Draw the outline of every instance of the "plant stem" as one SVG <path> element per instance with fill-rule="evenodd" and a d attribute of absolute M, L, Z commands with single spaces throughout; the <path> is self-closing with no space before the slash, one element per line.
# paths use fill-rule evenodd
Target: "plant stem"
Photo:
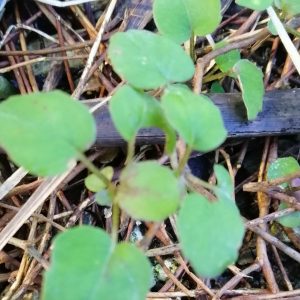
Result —
<path fill-rule="evenodd" d="M 128 142 L 127 155 L 125 163 L 125 165 L 128 165 L 133 159 L 135 151 L 135 138 L 134 138 Z"/>
<path fill-rule="evenodd" d="M 300 74 L 300 56 L 296 48 L 287 33 L 284 27 L 272 6 L 266 9 L 274 26 L 279 36 L 289 55 L 299 74 Z"/>
<path fill-rule="evenodd" d="M 178 167 L 175 172 L 175 174 L 178 178 L 183 171 L 184 171 L 185 165 L 186 165 L 192 151 L 192 148 L 189 146 L 187 146 L 184 153 L 183 157 L 180 159 Z"/>
<path fill-rule="evenodd" d="M 203 187 L 209 190 L 214 191 L 216 187 L 216 186 L 209 183 L 193 175 L 193 178 L 195 182 L 196 182 Z"/>
<path fill-rule="evenodd" d="M 189 48 L 190 52 L 190 56 L 194 62 L 196 57 L 195 54 L 195 36 L 193 33 L 190 39 L 190 50 Z"/>
<path fill-rule="evenodd" d="M 228 77 L 228 73 L 221 73 L 221 72 L 216 74 L 205 76 L 203 79 L 203 84 L 213 81 L 218 80 L 220 80 L 226 77 L 227 75 Z"/>
<path fill-rule="evenodd" d="M 293 28 L 287 25 L 285 25 L 285 28 L 287 32 L 297 37 L 298 38 L 300 38 L 300 32 L 299 32 Z"/>
<path fill-rule="evenodd" d="M 118 237 L 119 223 L 120 209 L 118 205 L 115 201 L 113 201 L 112 212 L 112 238 L 113 246 L 115 246 L 116 245 L 118 241 Z"/>
<path fill-rule="evenodd" d="M 111 183 L 100 171 L 83 153 L 78 153 L 79 160 L 81 161 L 88 170 L 94 174 L 104 182 L 107 187 L 110 187 L 111 185 Z"/>
<path fill-rule="evenodd" d="M 103 181 L 106 185 L 112 199 L 113 204 L 112 207 L 112 235 L 113 247 L 117 244 L 118 240 L 119 217 L 120 213 L 120 209 L 118 205 L 115 200 L 116 188 L 101 172 L 84 154 L 80 153 L 78 155 L 81 162 L 85 165 L 88 170 L 94 174 Z"/>

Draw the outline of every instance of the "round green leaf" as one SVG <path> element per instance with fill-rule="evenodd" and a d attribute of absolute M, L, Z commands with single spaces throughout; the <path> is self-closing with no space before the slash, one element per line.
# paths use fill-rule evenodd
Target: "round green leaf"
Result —
<path fill-rule="evenodd" d="M 167 36 L 176 42 L 181 43 L 189 39 L 193 33 L 200 36 L 204 36 L 214 31 L 221 21 L 221 5 L 220 0 L 201 1 L 197 0 L 154 0 L 153 11 L 154 19 L 160 33 Z"/>
<path fill-rule="evenodd" d="M 188 12 L 183 0 L 155 0 L 153 4 L 153 15 L 155 23 L 160 33 L 170 38 L 176 42 L 181 43 L 189 39 L 192 35 L 192 31 L 191 24 L 189 19 Z"/>
<path fill-rule="evenodd" d="M 236 0 L 236 3 L 242 6 L 255 10 L 264 10 L 270 6 L 272 5 L 273 0 Z"/>
<path fill-rule="evenodd" d="M 188 80 L 193 76 L 194 70 L 194 65 L 190 57 L 184 51 L 181 47 L 166 37 L 161 36 L 148 31 L 140 30 L 130 30 L 126 32 L 121 32 L 114 34 L 110 40 L 108 54 L 115 71 L 132 85 L 138 88 L 147 89 L 152 89 L 160 87 L 171 82 L 183 82 Z"/>
<path fill-rule="evenodd" d="M 157 127 L 164 131 L 166 135 L 166 148 L 168 153 L 172 152 L 175 146 L 176 140 L 176 136 L 175 132 L 168 123 L 164 115 L 159 102 L 154 98 L 142 92 L 138 91 L 127 85 L 125 85 L 118 90 L 113 96 L 110 102 L 109 110 L 114 124 L 121 135 L 126 141 L 131 141 L 137 133 L 139 129 L 147 127 Z"/>
<path fill-rule="evenodd" d="M 225 270 L 227 266 L 233 263 L 237 258 L 238 254 L 238 250 L 242 243 L 244 232 L 244 226 L 238 210 L 235 205 L 226 201 L 209 202 L 206 198 L 198 194 L 189 194 L 184 201 L 182 207 L 179 212 L 177 227 L 182 250 L 185 256 L 199 275 L 205 277 L 214 277 L 221 274 Z"/>
<path fill-rule="evenodd" d="M 219 55 L 216 59 L 216 63 L 222 72 L 226 73 L 229 72 L 240 59 L 240 52 L 237 50 L 232 50 L 222 55 Z"/>
<path fill-rule="evenodd" d="M 106 185 L 98 176 L 94 174 L 91 174 L 85 178 L 85 185 L 87 188 L 88 189 L 93 192 L 98 192 L 106 187 Z M 102 169 L 101 172 L 109 181 L 111 181 L 114 171 L 112 167 L 110 166 L 109 166 Z"/>
<path fill-rule="evenodd" d="M 267 176 L 268 180 L 270 180 L 278 178 L 283 177 L 292 173 L 296 172 L 300 170 L 300 167 L 298 162 L 295 158 L 291 157 L 284 157 L 276 160 L 272 163 L 271 164 L 268 169 Z M 300 226 L 300 212 L 295 212 L 283 217 L 282 217 L 278 219 L 278 222 L 284 226 L 289 227 L 296 227 Z M 288 207 L 285 203 L 281 203 L 279 207 L 279 211 Z M 280 185 L 278 185 L 282 188 L 286 188 L 288 187 L 288 183 L 284 183 Z"/>
<path fill-rule="evenodd" d="M 110 238 L 104 231 L 95 228 L 84 226 L 69 230 L 59 235 L 54 242 L 50 269 L 45 272 L 42 293 L 42 300 L 55 300 L 59 299 L 70 300 L 84 300 L 88 299 L 93 300 L 105 299 L 118 300 L 144 300 L 151 283 L 151 269 L 150 264 L 145 256 L 133 245 L 125 243 L 117 245 L 113 250 Z"/>
<path fill-rule="evenodd" d="M 284 157 L 278 159 L 271 163 L 268 169 L 267 176 L 268 180 L 270 180 L 286 176 L 287 175 L 291 174 L 300 170 L 300 167 L 298 162 L 295 158 L 291 157 Z M 286 188 L 288 185 L 288 183 L 284 183 L 279 186 L 282 188 Z"/>
<path fill-rule="evenodd" d="M 111 206 L 113 201 L 109 192 L 105 189 L 101 190 L 95 194 L 95 199 L 98 204 L 102 206 Z"/>
<path fill-rule="evenodd" d="M 268 29 L 271 34 L 277 36 L 278 34 L 278 33 L 275 27 L 273 22 L 270 20 L 269 19 L 267 26 Z"/>
<path fill-rule="evenodd" d="M 177 210 L 180 199 L 180 190 L 178 182 L 171 170 L 153 161 L 146 161 L 148 162 L 133 163 L 123 170 L 120 177 L 120 184 L 117 191 L 116 200 L 119 204 L 121 208 L 125 210 L 130 216 L 136 219 L 151 221 L 162 221 Z"/>
<path fill-rule="evenodd" d="M 281 8 L 285 15 L 287 15 L 290 17 L 296 15 L 300 13 L 300 1 L 298 0 L 275 0 L 277 1 L 273 1 L 280 10 Z"/>
<path fill-rule="evenodd" d="M 115 126 L 118 131 L 125 140 L 128 141 L 132 140 L 143 125 L 143 120 L 147 110 L 147 100 L 148 96 L 137 91 L 127 85 L 125 85 L 118 89 L 116 93 L 112 97 L 109 104 L 109 111 Z"/>
<path fill-rule="evenodd" d="M 174 127 L 189 146 L 198 151 L 208 151 L 212 150 L 221 144 L 226 139 L 227 133 L 219 109 L 213 104 L 209 98 L 203 95 L 197 95 L 193 93 L 187 88 L 183 86 L 170 86 L 165 92 L 162 98 L 162 106 L 169 123 Z"/>
<path fill-rule="evenodd" d="M 278 219 L 277 221 L 282 225 L 286 227 L 294 228 L 300 226 L 300 212 L 298 211 L 296 212 L 294 212 L 286 216 L 284 216 Z M 288 205 L 285 203 L 281 203 L 278 209 L 281 210 L 288 208 Z"/>
<path fill-rule="evenodd" d="M 215 189 L 215 193 L 219 199 L 219 200 L 223 199 L 226 200 L 226 199 L 233 203 L 234 199 L 234 188 L 232 180 L 228 171 L 221 165 L 214 165 L 214 170 L 217 180 L 217 186 Z"/>
<path fill-rule="evenodd" d="M 0 76 L 0 99 L 5 99 L 10 96 L 14 94 L 16 94 L 16 90 L 13 86 L 11 82 L 7 80 L 4 76 Z"/>
<path fill-rule="evenodd" d="M 74 100 L 66 94 L 60 91 L 30 94 L 29 95 L 13 96 L 0 104 L 0 144 L 8 153 L 11 158 L 17 165 L 21 165 L 30 172 L 39 176 L 52 176 L 63 172 L 67 169 L 69 160 L 76 158 L 77 154 L 85 150 L 94 142 L 96 134 L 96 127 L 92 116 L 84 105 L 79 102 Z"/>
<path fill-rule="evenodd" d="M 144 254 L 132 244 L 126 243 L 118 244 L 114 252 L 108 265 L 109 269 L 106 280 L 106 290 L 103 291 L 97 299 L 127 300 L 142 300 L 146 299 L 146 295 L 152 284 L 152 271 L 149 262 Z"/>
<path fill-rule="evenodd" d="M 234 67 L 234 71 L 238 77 L 240 84 L 242 92 L 243 100 L 247 110 L 247 115 L 249 120 L 254 120 L 259 112 L 262 110 L 263 102 L 264 89 L 263 78 L 263 74 L 261 70 L 257 66 L 251 62 L 247 60 L 243 59 L 236 63 Z"/>
<path fill-rule="evenodd" d="M 223 87 L 220 83 L 221 82 L 216 81 L 212 83 L 210 91 L 212 93 L 225 93 L 225 91 Z"/>

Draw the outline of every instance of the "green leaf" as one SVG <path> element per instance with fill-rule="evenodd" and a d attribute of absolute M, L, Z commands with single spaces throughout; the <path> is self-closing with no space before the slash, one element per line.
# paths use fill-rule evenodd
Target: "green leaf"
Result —
<path fill-rule="evenodd" d="M 145 161 L 147 162 L 134 163 L 130 165 L 122 171 L 120 178 L 120 184 L 117 191 L 116 200 L 119 204 L 121 208 L 125 210 L 130 216 L 136 219 L 151 221 L 162 221 L 177 210 L 180 199 L 180 190 L 178 182 L 175 176 L 169 168 L 160 165 L 156 162 L 152 161 Z"/>
<path fill-rule="evenodd" d="M 279 0 L 275 1 L 276 6 L 283 11 L 284 14 L 290 17 L 294 16 L 300 13 L 300 1 L 298 0 Z"/>
<path fill-rule="evenodd" d="M 238 254 L 238 250 L 242 243 L 244 232 L 244 226 L 238 210 L 235 205 L 226 201 L 209 202 L 206 198 L 198 194 L 189 194 L 183 202 L 182 208 L 180 209 L 177 224 L 178 233 L 183 253 L 190 262 L 193 267 L 200 276 L 207 277 L 214 277 L 221 274 L 226 268 L 229 265 L 236 261 Z"/>
<path fill-rule="evenodd" d="M 218 56 L 215 60 L 217 65 L 222 72 L 226 73 L 230 72 L 229 77 L 230 76 L 235 77 L 233 73 L 229 71 L 231 71 L 235 64 L 241 59 L 239 50 L 232 50 L 230 51 Z M 219 49 L 226 46 L 228 43 L 224 40 L 217 43 L 214 48 L 217 49 Z"/>
<path fill-rule="evenodd" d="M 270 20 L 269 19 L 267 26 L 268 29 L 271 34 L 277 36 L 278 34 L 278 33 L 272 21 Z"/>
<path fill-rule="evenodd" d="M 259 112 L 262 111 L 264 90 L 263 77 L 262 71 L 254 64 L 247 60 L 243 59 L 236 63 L 233 69 L 237 76 L 240 83 L 244 103 L 246 107 L 247 111 L 248 120 L 254 120 Z"/>
<path fill-rule="evenodd" d="M 85 226 L 81 226 L 58 235 L 55 239 L 50 269 L 45 272 L 42 294 L 42 300 L 55 300 L 59 299 L 70 300 L 97 300 L 101 299 L 122 300 L 144 300 L 150 287 L 151 277 L 151 267 L 146 257 L 134 245 L 125 243 L 119 244 L 114 248 L 112 248 L 112 243 L 109 236 L 103 231 L 95 228 Z"/>
<path fill-rule="evenodd" d="M 214 170 L 217 180 L 217 186 L 214 191 L 217 196 L 219 200 L 224 199 L 224 200 L 228 200 L 232 203 L 234 200 L 234 188 L 232 180 L 228 171 L 221 165 L 214 165 Z"/>
<path fill-rule="evenodd" d="M 160 33 L 172 39 L 176 42 L 181 43 L 189 39 L 193 33 L 200 36 L 204 36 L 214 31 L 221 21 L 221 5 L 220 0 L 201 1 L 197 0 L 155 0 L 153 6 L 153 11 L 154 19 Z"/>
<path fill-rule="evenodd" d="M 190 57 L 184 51 L 181 47 L 166 37 L 161 36 L 148 31 L 140 30 L 128 30 L 130 31 L 116 33 L 111 37 L 108 52 L 109 57 L 115 70 L 118 74 L 132 85 L 138 88 L 147 89 L 154 89 L 163 86 L 168 83 L 173 82 L 183 82 L 188 80 L 193 76 L 194 70 L 194 65 Z"/>
<path fill-rule="evenodd" d="M 161 106 L 160 103 L 156 99 L 152 98 L 152 101 L 148 101 L 147 110 L 146 114 L 144 115 L 143 126 L 144 127 L 153 127 L 160 128 L 164 133 L 166 137 L 165 147 L 166 153 L 171 154 L 174 150 L 175 149 L 177 136 L 175 131 L 169 123 L 165 116 Z"/>
<path fill-rule="evenodd" d="M 184 86 L 171 86 L 166 89 L 162 99 L 162 106 L 169 123 L 174 127 L 189 146 L 198 151 L 209 151 L 219 146 L 226 138 L 227 132 L 224 126 L 221 114 L 218 108 L 213 104 L 209 98 L 203 95 L 196 95 Z"/>
<path fill-rule="evenodd" d="M 210 91 L 212 93 L 225 93 L 225 91 L 221 84 L 219 83 L 221 82 L 216 81 L 212 83 Z"/>
<path fill-rule="evenodd" d="M 79 102 L 74 100 L 66 94 L 60 91 L 30 94 L 29 95 L 13 96 L 0 104 L 0 144 L 8 153 L 10 157 L 17 165 L 21 165 L 30 172 L 39 176 L 52 176 L 63 172 L 67 169 L 69 161 L 77 157 L 78 153 L 84 151 L 94 142 L 96 134 L 96 127 L 92 116 L 84 105 Z"/>
<path fill-rule="evenodd" d="M 270 180 L 286 176 L 300 170 L 300 167 L 298 162 L 295 158 L 291 157 L 284 157 L 276 160 L 269 166 L 267 174 L 267 179 Z M 295 212 L 283 217 L 282 217 L 278 219 L 278 222 L 284 226 L 289 227 L 296 227 L 300 226 L 300 212 Z M 281 203 L 278 210 L 282 210 L 288 207 L 285 203 Z M 285 183 L 278 185 L 283 189 L 288 187 L 289 183 Z"/>
<path fill-rule="evenodd" d="M 264 10 L 270 6 L 272 5 L 273 0 L 236 0 L 236 3 L 242 6 L 255 10 Z"/>
<path fill-rule="evenodd" d="M 300 226 L 300 212 L 298 211 L 290 214 L 277 219 L 278 222 L 282 225 L 286 227 L 294 228 Z M 288 205 L 285 203 L 281 203 L 279 206 L 278 211 L 288 208 Z"/>
<path fill-rule="evenodd" d="M 94 174 L 91 174 L 85 178 L 85 185 L 87 188 L 88 189 L 93 192 L 98 192 L 106 187 L 106 185 L 98 176 Z M 110 182 L 112 178 L 114 171 L 112 167 L 109 166 L 102 169 L 101 172 Z"/>
<path fill-rule="evenodd" d="M 169 124 L 164 115 L 159 102 L 154 98 L 142 92 L 140 92 L 127 85 L 125 85 L 118 90 L 113 96 L 110 102 L 109 109 L 114 124 L 121 136 L 127 141 L 131 141 L 136 135 L 141 128 L 150 127 L 157 127 L 164 131 L 166 135 L 166 149 L 168 153 L 172 152 L 175 146 L 176 140 L 176 134 Z"/>
<path fill-rule="evenodd" d="M 147 103 L 150 101 L 146 101 L 151 97 L 135 90 L 126 84 L 119 89 L 112 97 L 109 104 L 109 110 L 114 124 L 116 128 L 123 138 L 127 141 L 132 140 L 136 135 L 139 129 L 143 126 L 143 122 L 147 109 Z"/>
<path fill-rule="evenodd" d="M 0 99 L 5 99 L 10 96 L 14 94 L 16 94 L 16 90 L 13 86 L 4 76 L 0 76 Z"/>
<path fill-rule="evenodd" d="M 95 194 L 95 199 L 98 204 L 102 206 L 111 206 L 113 201 L 109 192 L 105 189 L 101 190 Z"/>
<path fill-rule="evenodd" d="M 226 73 L 229 72 L 240 59 L 240 52 L 237 50 L 232 50 L 224 54 L 220 55 L 216 58 L 216 63 L 222 72 Z"/>
<path fill-rule="evenodd" d="M 267 176 L 268 180 L 270 180 L 286 176 L 300 170 L 300 167 L 298 162 L 295 158 L 291 157 L 284 157 L 276 160 L 272 163 L 270 165 L 268 169 Z M 280 185 L 279 186 L 284 189 L 288 187 L 288 183 L 284 183 Z"/>

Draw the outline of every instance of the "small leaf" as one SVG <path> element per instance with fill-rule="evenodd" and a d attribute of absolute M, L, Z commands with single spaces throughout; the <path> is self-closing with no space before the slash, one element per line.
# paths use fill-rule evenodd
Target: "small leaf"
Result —
<path fill-rule="evenodd" d="M 177 224 L 178 233 L 183 253 L 190 262 L 193 267 L 200 276 L 207 277 L 214 277 L 221 274 L 225 270 L 227 266 L 233 263 L 237 258 L 238 254 L 238 250 L 242 243 L 244 232 L 243 222 L 235 205 L 226 201 L 209 202 L 206 198 L 198 194 L 189 194 L 183 202 L 182 208 L 180 209 Z"/>
<path fill-rule="evenodd" d="M 259 112 L 262 111 L 264 90 L 263 77 L 262 71 L 254 64 L 247 60 L 243 59 L 238 62 L 234 67 L 234 71 L 237 75 L 239 80 L 242 92 L 243 100 L 247 110 L 247 115 L 249 120 L 254 120 Z"/>
<path fill-rule="evenodd" d="M 227 133 L 223 123 L 221 114 L 218 108 L 213 104 L 209 98 L 203 95 L 196 95 L 184 86 L 171 86 L 167 88 L 162 98 L 162 106 L 169 123 L 174 127 L 189 146 L 198 151 L 208 151 L 212 150 L 221 144 L 226 139 Z"/>
<path fill-rule="evenodd" d="M 179 185 L 176 178 L 170 169 L 164 167 L 153 161 L 148 161 L 146 162 L 134 163 L 125 168 L 121 174 L 120 179 L 120 183 L 116 197 L 116 201 L 119 203 L 120 207 L 126 211 L 132 218 L 150 221 L 162 221 L 177 210 L 180 199 L 180 192 Z"/>
<path fill-rule="evenodd" d="M 285 216 L 278 218 L 277 221 L 282 225 L 286 227 L 292 228 L 299 227 L 300 225 L 300 212 L 298 211 Z M 279 206 L 278 211 L 288 208 L 288 205 L 285 203 L 281 203 Z"/>
<path fill-rule="evenodd" d="M 272 5 L 273 0 L 236 0 L 236 3 L 242 6 L 255 10 L 264 10 L 270 6 Z"/>
<path fill-rule="evenodd" d="M 212 83 L 210 91 L 212 93 L 225 93 L 225 91 L 221 84 L 219 83 L 221 82 L 216 81 Z"/>
<path fill-rule="evenodd" d="M 13 86 L 4 76 L 0 76 L 0 99 L 5 99 L 10 96 L 14 94 L 16 94 L 16 90 Z"/>
<path fill-rule="evenodd" d="M 193 32 L 195 35 L 204 36 L 213 32 L 217 27 L 221 20 L 221 5 L 220 0 L 201 1 L 197 0 L 155 0 L 153 6 L 153 11 L 154 19 L 160 33 L 167 36 L 176 42 L 181 43 L 189 39 Z"/>
<path fill-rule="evenodd" d="M 125 85 L 118 90 L 113 96 L 110 102 L 109 110 L 114 124 L 121 135 L 126 141 L 131 141 L 136 135 L 141 128 L 152 127 L 157 127 L 164 131 L 166 135 L 166 149 L 168 153 L 172 152 L 175 146 L 176 140 L 176 134 L 169 124 L 164 115 L 159 102 L 154 98 L 142 92 L 140 92 L 127 85 Z"/>
<path fill-rule="evenodd" d="M 93 192 L 98 192 L 106 187 L 106 185 L 98 176 L 94 174 L 91 174 L 85 178 L 85 185 L 87 188 L 88 189 Z M 112 178 L 114 171 L 112 167 L 109 166 L 102 169 L 101 172 L 110 182 Z"/>
<path fill-rule="evenodd" d="M 118 89 L 116 93 L 112 97 L 109 104 L 109 111 L 115 126 L 118 131 L 125 140 L 128 141 L 132 140 L 143 125 L 143 120 L 147 110 L 147 102 L 146 98 L 150 97 L 145 94 L 140 93 L 129 86 L 125 85 Z"/>
<path fill-rule="evenodd" d="M 109 57 L 116 72 L 133 86 L 143 89 L 154 89 L 163 86 L 168 83 L 173 82 L 183 82 L 188 80 L 193 76 L 194 70 L 194 65 L 191 59 L 179 45 L 167 38 L 151 32 L 142 30 L 130 30 L 126 32 L 120 32 L 113 35 L 110 41 L 108 52 Z"/>
<path fill-rule="evenodd" d="M 235 201 L 234 200 L 234 188 L 232 180 L 228 171 L 221 165 L 214 165 L 214 170 L 217 180 L 217 186 L 214 191 L 218 198 L 221 200 L 221 199 L 228 200 L 231 202 Z"/>
<path fill-rule="evenodd" d="M 300 13 L 300 1 L 298 0 L 278 0 L 274 2 L 279 9 L 282 9 L 283 13 L 289 17 L 295 16 L 296 15 Z"/>
<path fill-rule="evenodd" d="M 267 174 L 267 179 L 270 180 L 286 176 L 300 170 L 300 167 L 298 162 L 295 158 L 291 157 L 284 157 L 276 160 L 269 166 Z M 283 217 L 282 217 L 278 219 L 278 222 L 284 226 L 289 227 L 296 227 L 300 226 L 300 212 L 295 212 Z M 288 207 L 285 203 L 281 203 L 279 206 L 279 210 L 282 210 Z M 284 183 L 279 185 L 283 189 L 288 187 L 289 185 L 288 183 Z"/>
<path fill-rule="evenodd" d="M 278 34 L 278 33 L 272 21 L 270 20 L 269 19 L 267 27 L 270 33 L 273 35 L 277 36 Z"/>
<path fill-rule="evenodd" d="M 165 116 L 161 106 L 160 103 L 156 99 L 152 98 L 150 102 L 150 98 L 147 106 L 147 112 L 144 117 L 143 123 L 143 127 L 153 127 L 160 128 L 164 133 L 166 137 L 165 147 L 166 153 L 171 154 L 174 150 L 175 149 L 177 136 L 175 131 L 169 123 Z"/>
<path fill-rule="evenodd" d="M 220 55 L 216 58 L 216 63 L 222 72 L 226 73 L 229 72 L 240 59 L 240 52 L 237 50 L 232 50 L 224 54 Z"/>
<path fill-rule="evenodd" d="M 276 160 L 272 163 L 271 164 L 268 169 L 267 176 L 268 180 L 270 180 L 286 176 L 300 170 L 300 167 L 298 162 L 295 158 L 291 157 L 284 157 Z M 280 185 L 279 186 L 284 189 L 288 187 L 288 183 L 284 183 Z"/>
<path fill-rule="evenodd" d="M 113 201 L 110 195 L 106 189 L 102 189 L 104 190 L 101 190 L 95 194 L 95 199 L 98 204 L 102 206 L 111 206 Z"/>
<path fill-rule="evenodd" d="M 94 142 L 96 134 L 96 128 L 94 120 L 86 107 L 78 101 L 73 100 L 70 96 L 60 91 L 30 94 L 19 96 L 13 96 L 0 104 L 0 144 L 8 153 L 10 157 L 17 165 L 21 165 L 30 172 L 39 176 L 52 176 L 63 172 L 67 169 L 69 161 L 77 157 L 78 153 L 84 151 Z"/>
<path fill-rule="evenodd" d="M 119 244 L 113 249 L 110 237 L 103 231 L 95 228 L 83 226 L 66 231 L 55 238 L 50 269 L 45 272 L 42 294 L 42 300 L 55 300 L 59 299 L 86 300 L 87 298 L 91 300 L 107 299 L 116 300 L 144 300 L 150 287 L 151 277 L 151 267 L 146 257 L 134 245 L 125 243 Z"/>

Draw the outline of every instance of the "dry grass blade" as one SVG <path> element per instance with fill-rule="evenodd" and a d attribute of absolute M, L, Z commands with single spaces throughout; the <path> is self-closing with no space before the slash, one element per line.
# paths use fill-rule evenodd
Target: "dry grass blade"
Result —
<path fill-rule="evenodd" d="M 71 0 L 63 2 L 58 0 L 34 0 L 48 5 L 64 8 L 62 7 L 74 6 L 72 5 L 77 5 L 90 2 L 97 1 L 95 0 Z"/>
<path fill-rule="evenodd" d="M 51 178 L 46 179 L 40 186 L 31 196 L 23 206 L 21 210 L 16 214 L 0 233 L 0 249 L 1 251 L 8 242 L 26 221 L 43 203 L 47 199 L 51 193 L 53 193 L 70 172 L 75 165 L 74 161 L 71 167 L 62 175 Z"/>
<path fill-rule="evenodd" d="M 11 175 L 0 187 L 0 200 L 6 196 L 26 175 L 28 173 L 21 167 Z"/>

